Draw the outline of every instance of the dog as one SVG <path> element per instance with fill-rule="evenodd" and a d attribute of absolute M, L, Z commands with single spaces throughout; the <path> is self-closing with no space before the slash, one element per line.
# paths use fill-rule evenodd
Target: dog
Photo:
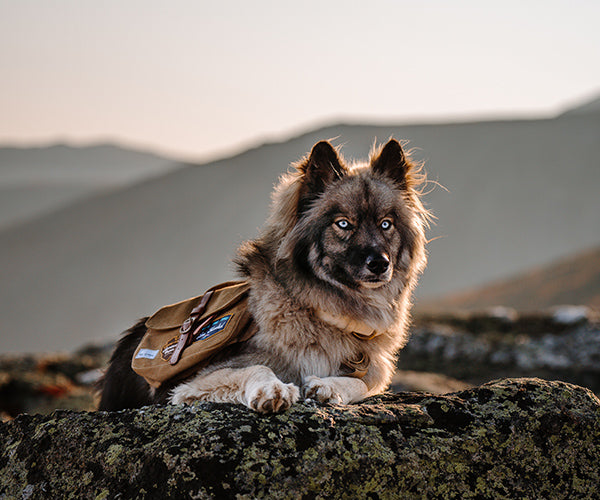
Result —
<path fill-rule="evenodd" d="M 188 377 L 153 388 L 130 368 L 132 357 L 146 331 L 146 317 L 126 333 L 118 343 L 101 384 L 100 410 L 114 410 L 156 403 L 183 404 L 196 400 L 242 404 L 262 414 L 285 411 L 302 397 L 324 403 L 348 404 L 385 391 L 395 370 L 397 352 L 406 344 L 412 293 L 426 264 L 426 230 L 431 216 L 421 201 L 421 188 L 425 178 L 421 166 L 413 162 L 397 140 L 391 139 L 382 147 L 374 147 L 367 162 L 348 164 L 329 141 L 320 141 L 293 169 L 282 176 L 274 190 L 270 214 L 258 238 L 242 244 L 234 261 L 239 272 L 249 285 L 248 310 L 256 326 L 256 333 L 246 341 L 228 347 Z"/>

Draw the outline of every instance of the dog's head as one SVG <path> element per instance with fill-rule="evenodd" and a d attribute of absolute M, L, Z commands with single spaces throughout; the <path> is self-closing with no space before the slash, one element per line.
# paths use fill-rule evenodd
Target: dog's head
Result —
<path fill-rule="evenodd" d="M 281 229 L 275 262 L 287 264 L 285 268 L 340 289 L 351 290 L 377 289 L 396 282 L 401 288 L 421 271 L 425 264 L 424 231 L 427 214 L 420 201 L 416 187 L 419 181 L 417 170 L 396 140 L 390 140 L 382 149 L 373 152 L 368 164 L 347 166 L 336 150 L 326 141 L 316 144 L 309 155 L 296 166 L 296 172 L 284 178 L 276 191 L 270 225 Z"/>

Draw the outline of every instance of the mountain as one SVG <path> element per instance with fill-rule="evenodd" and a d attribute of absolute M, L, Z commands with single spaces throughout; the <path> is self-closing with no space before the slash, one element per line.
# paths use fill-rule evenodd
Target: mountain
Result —
<path fill-rule="evenodd" d="M 585 100 L 579 104 L 575 106 L 570 108 L 563 113 L 563 116 L 574 116 L 591 113 L 600 113 L 600 95 L 596 95 L 589 99 Z"/>
<path fill-rule="evenodd" d="M 597 191 L 600 184 L 600 113 L 589 113 L 552 119 L 490 121 L 470 123 L 407 125 L 338 125 L 318 129 L 280 143 L 265 144 L 235 156 L 202 165 L 179 165 L 176 169 L 128 187 L 94 196 L 0 233 L 0 315 L 3 351 L 72 349 L 90 340 L 114 339 L 138 317 L 149 314 L 162 305 L 202 293 L 206 288 L 233 276 L 230 260 L 240 242 L 256 235 L 267 214 L 271 189 L 278 176 L 322 139 L 333 138 L 347 158 L 365 158 L 375 138 L 382 142 L 391 136 L 408 141 L 415 157 L 424 161 L 429 177 L 447 189 L 430 184 L 425 200 L 438 219 L 428 234 L 430 261 L 417 292 L 419 300 L 477 286 L 526 271 L 535 266 L 600 245 L 600 198 Z"/>
<path fill-rule="evenodd" d="M 600 247 L 572 256 L 508 279 L 460 293 L 454 293 L 436 300 L 425 301 L 420 307 L 430 310 L 448 310 L 452 309 L 475 310 L 488 308 L 500 305 L 523 311 L 530 311 L 568 304 L 577 304 L 600 310 Z"/>
<path fill-rule="evenodd" d="M 122 187 L 169 170 L 175 162 L 161 156 L 108 144 L 100 144 L 82 147 L 76 147 L 62 144 L 32 148 L 16 147 L 0 147 L 0 230 L 26 221 L 96 193 Z"/>

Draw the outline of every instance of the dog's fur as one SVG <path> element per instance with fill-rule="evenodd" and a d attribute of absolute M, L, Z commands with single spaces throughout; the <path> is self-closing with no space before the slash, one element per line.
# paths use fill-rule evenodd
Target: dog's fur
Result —
<path fill-rule="evenodd" d="M 396 140 L 390 140 L 382 149 L 373 151 L 369 163 L 348 166 L 328 141 L 318 143 L 293 171 L 283 176 L 274 192 L 271 214 L 259 238 L 241 245 L 236 261 L 239 271 L 250 282 L 249 309 L 258 327 L 258 333 L 247 342 L 225 350 L 216 360 L 189 379 L 164 386 L 155 391 L 129 368 L 133 352 L 145 332 L 143 319 L 120 340 L 103 381 L 100 409 L 115 409 L 159 402 L 184 403 L 196 400 L 242 403 L 260 412 L 282 412 L 302 396 L 320 401 L 343 404 L 357 401 L 386 389 L 394 372 L 396 352 L 406 344 L 411 293 L 426 263 L 424 230 L 430 217 L 419 198 L 419 188 L 423 177 Z M 322 311 L 331 317 L 359 321 L 379 334 L 370 340 L 358 338 L 323 318 Z M 371 360 L 364 378 L 346 377 L 341 368 L 346 360 L 356 359 L 365 355 Z"/>

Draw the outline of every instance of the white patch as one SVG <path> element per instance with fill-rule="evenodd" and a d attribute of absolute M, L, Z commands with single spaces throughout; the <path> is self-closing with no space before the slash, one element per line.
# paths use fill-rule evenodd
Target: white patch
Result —
<path fill-rule="evenodd" d="M 563 306 L 558 306 L 553 309 L 553 318 L 557 323 L 566 324 L 573 324 L 582 321 L 587 320 L 590 316 L 588 306 L 561 305 Z"/>
<path fill-rule="evenodd" d="M 499 319 L 507 321 L 514 321 L 518 319 L 518 314 L 516 310 L 512 308 L 501 306 L 495 306 L 487 309 L 487 313 L 491 316 L 490 317 Z"/>
<path fill-rule="evenodd" d="M 142 359 L 140 358 L 149 359 L 155 359 L 159 352 L 159 350 L 145 349 L 140 349 L 136 356 L 135 355 L 135 359 Z"/>

